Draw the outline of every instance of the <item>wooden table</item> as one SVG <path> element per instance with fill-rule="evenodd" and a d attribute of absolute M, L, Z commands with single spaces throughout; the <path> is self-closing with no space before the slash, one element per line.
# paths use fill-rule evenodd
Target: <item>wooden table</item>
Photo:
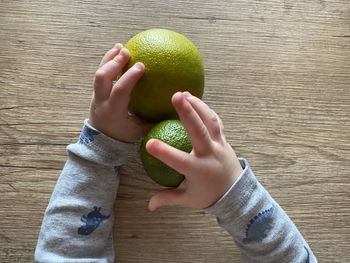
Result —
<path fill-rule="evenodd" d="M 223 119 L 228 140 L 234 147 L 239 156 L 248 158 L 258 178 L 289 215 L 312 247 L 320 262 L 350 262 L 350 33 L 350 2 L 346 0 L 287 0 L 187 1 L 138 1 L 24 1 L 2 0 L 0 6 L 0 262 L 31 262 L 43 214 L 58 176 L 66 159 L 66 145 L 76 141 L 83 121 L 87 117 L 94 73 L 102 55 L 117 42 L 125 43 L 131 36 L 145 29 L 157 27 L 172 29 L 188 36 L 198 47 L 203 55 L 206 69 L 206 87 L 204 99 Z M 166 208 L 150 214 L 146 208 L 148 200 L 159 188 L 146 177 L 135 148 L 123 170 L 116 208 L 116 223 L 114 233 L 119 262 L 240 262 L 239 252 L 228 235 L 218 227 L 214 218 L 203 211 L 178 208 Z"/>

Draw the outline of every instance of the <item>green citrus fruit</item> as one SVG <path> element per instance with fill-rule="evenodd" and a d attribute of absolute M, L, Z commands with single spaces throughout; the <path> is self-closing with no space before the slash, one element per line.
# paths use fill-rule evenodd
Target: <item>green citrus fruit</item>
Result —
<path fill-rule="evenodd" d="M 131 95 L 129 106 L 129 111 L 134 114 L 146 120 L 153 122 L 158 122 L 163 120 L 177 118 L 177 115 L 171 103 L 171 96 L 178 91 L 187 91 L 200 98 L 202 97 L 204 88 L 204 68 L 202 58 L 200 53 L 194 44 L 184 36 L 176 32 L 164 29 L 151 29 L 142 32 L 131 38 L 124 46 L 130 51 L 131 58 L 125 69 L 126 70 L 137 62 L 142 62 L 145 66 L 145 73 L 135 86 Z"/>
<path fill-rule="evenodd" d="M 169 187 L 175 187 L 179 185 L 184 178 L 184 176 L 149 154 L 146 149 L 146 144 L 151 138 L 158 139 L 176 148 L 186 152 L 191 152 L 192 146 L 186 131 L 180 120 L 166 120 L 161 122 L 154 126 L 146 136 L 143 141 L 141 145 L 140 153 L 142 162 L 145 170 L 147 174 L 152 180 L 161 185 Z"/>

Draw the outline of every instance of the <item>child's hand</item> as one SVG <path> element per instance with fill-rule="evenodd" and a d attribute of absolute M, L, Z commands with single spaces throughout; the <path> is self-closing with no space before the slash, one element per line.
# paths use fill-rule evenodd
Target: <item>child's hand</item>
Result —
<path fill-rule="evenodd" d="M 161 191 L 150 199 L 149 206 L 149 210 L 153 211 L 158 208 L 164 206 L 180 205 L 195 208 L 207 208 L 216 202 L 231 186 L 243 171 L 239 161 L 230 145 L 226 142 L 223 125 L 217 114 L 212 110 L 202 101 L 187 92 L 182 93 L 178 92 L 173 96 L 172 101 L 189 135 L 193 148 L 192 152 L 189 154 L 172 147 L 156 139 L 152 139 L 147 143 L 146 148 L 148 152 L 185 176 L 185 178 L 178 188 L 174 189 L 166 189 Z"/>
<path fill-rule="evenodd" d="M 134 142 L 141 138 L 152 126 L 152 124 L 146 123 L 135 116 L 131 116 L 128 112 L 128 106 L 131 92 L 134 86 L 144 73 L 144 65 L 141 63 L 137 63 L 121 76 L 123 69 L 130 57 L 130 52 L 120 44 L 117 44 L 114 48 L 110 50 L 105 54 L 95 75 L 94 86 L 94 94 L 91 103 L 89 120 L 92 126 L 99 130 L 108 136 L 121 141 L 128 142 Z M 119 76 L 121 77 L 114 83 L 113 83 Z"/>

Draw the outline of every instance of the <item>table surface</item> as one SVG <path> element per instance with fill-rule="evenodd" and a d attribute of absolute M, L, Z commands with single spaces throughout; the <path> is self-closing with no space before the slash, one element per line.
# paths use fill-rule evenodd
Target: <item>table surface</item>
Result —
<path fill-rule="evenodd" d="M 83 121 L 88 115 L 94 73 L 101 57 L 116 42 L 125 43 L 132 35 L 149 28 L 159 27 L 171 29 L 185 34 L 197 45 L 203 55 L 206 71 L 206 83 L 204 99 L 223 119 L 227 138 L 239 155 L 248 159 L 258 178 L 293 220 L 321 262 L 350 262 L 350 131 L 350 2 L 346 0 L 285 0 L 189 1 L 136 1 L 19 1 L 5 0 L 0 2 L 0 210 L 0 262 L 31 262 L 43 214 L 56 181 L 67 157 L 65 146 L 77 140 Z M 240 262 L 239 253 L 230 236 L 219 227 L 212 216 L 202 211 L 182 208 L 167 208 L 151 213 L 146 210 L 148 199 L 160 188 L 145 177 L 136 146 L 122 170 L 122 180 L 118 195 L 114 233 L 119 262 Z"/>

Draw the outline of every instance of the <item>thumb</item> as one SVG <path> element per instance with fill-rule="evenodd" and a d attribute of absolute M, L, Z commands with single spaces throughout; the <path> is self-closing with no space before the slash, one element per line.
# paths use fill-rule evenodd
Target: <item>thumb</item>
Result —
<path fill-rule="evenodd" d="M 151 198 L 149 203 L 148 208 L 152 212 L 161 207 L 166 206 L 172 206 L 181 205 L 182 198 L 183 193 L 180 189 L 176 188 L 177 189 L 168 189 L 162 190 L 160 191 Z"/>

